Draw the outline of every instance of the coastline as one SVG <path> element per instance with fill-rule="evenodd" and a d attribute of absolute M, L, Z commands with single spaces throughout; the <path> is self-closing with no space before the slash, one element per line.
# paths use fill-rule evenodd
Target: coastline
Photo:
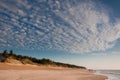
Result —
<path fill-rule="evenodd" d="M 94 74 L 99 75 L 106 76 L 106 79 L 104 80 L 109 80 L 109 76 L 103 73 L 101 73 L 101 70 L 94 70 Z"/>
<path fill-rule="evenodd" d="M 98 75 L 104 75 L 108 77 L 108 79 L 106 80 L 119 80 L 120 78 L 120 70 L 119 69 L 117 70 L 110 69 L 112 70 L 108 69 L 110 70 L 106 69 L 108 70 L 97 70 L 96 73 Z"/>
<path fill-rule="evenodd" d="M 108 77 L 100 75 L 97 75 L 93 72 L 86 69 L 87 70 L 83 69 L 75 69 L 67 68 L 59 67 L 45 66 L 47 67 L 43 66 L 29 65 L 14 64 L 0 63 L 0 80 L 89 80 L 87 79 L 92 80 L 104 80 Z"/>

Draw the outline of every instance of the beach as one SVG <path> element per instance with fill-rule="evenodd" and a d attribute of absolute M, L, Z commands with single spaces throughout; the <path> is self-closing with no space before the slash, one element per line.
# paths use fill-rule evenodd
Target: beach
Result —
<path fill-rule="evenodd" d="M 95 75 L 93 72 L 86 69 L 87 70 L 83 69 L 76 69 L 66 68 L 60 67 L 44 66 L 28 65 L 18 64 L 14 64 L 0 63 L 0 80 L 104 80 L 108 77 L 101 75 Z"/>
<path fill-rule="evenodd" d="M 97 74 L 100 74 L 105 75 L 109 78 L 106 80 L 120 80 L 120 70 L 118 69 L 114 70 L 110 69 L 112 70 L 97 70 Z"/>

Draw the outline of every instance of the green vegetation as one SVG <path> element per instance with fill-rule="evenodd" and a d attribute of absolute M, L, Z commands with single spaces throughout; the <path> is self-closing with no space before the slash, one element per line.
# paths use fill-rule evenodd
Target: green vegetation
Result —
<path fill-rule="evenodd" d="M 29 64 L 42 65 L 46 65 L 57 66 L 62 67 L 75 68 L 86 69 L 86 68 L 82 66 L 78 66 L 70 64 L 68 64 L 57 62 L 51 61 L 53 60 L 42 58 L 44 59 L 38 59 L 33 57 L 18 55 L 14 54 L 14 53 L 11 49 L 9 53 L 8 54 L 7 50 L 4 50 L 3 53 L 0 53 L 0 62 L 6 62 L 6 61 L 9 62 L 11 62 L 9 60 L 11 60 L 12 58 L 12 60 L 21 62 L 23 64 Z M 7 60 L 8 60 L 8 61 L 7 61 Z"/>

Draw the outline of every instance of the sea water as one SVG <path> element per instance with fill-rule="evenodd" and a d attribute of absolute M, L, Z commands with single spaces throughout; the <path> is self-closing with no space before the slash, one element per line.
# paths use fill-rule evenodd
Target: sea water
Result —
<path fill-rule="evenodd" d="M 99 74 L 107 76 L 109 78 L 106 80 L 120 80 L 120 70 L 97 70 L 97 74 Z"/>

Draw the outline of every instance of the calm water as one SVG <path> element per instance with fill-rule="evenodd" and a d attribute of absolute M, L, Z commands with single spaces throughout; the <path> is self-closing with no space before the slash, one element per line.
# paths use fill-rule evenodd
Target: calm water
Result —
<path fill-rule="evenodd" d="M 120 80 L 120 70 L 100 70 L 96 72 L 98 73 L 96 74 L 102 74 L 108 76 L 109 79 L 106 80 Z"/>

